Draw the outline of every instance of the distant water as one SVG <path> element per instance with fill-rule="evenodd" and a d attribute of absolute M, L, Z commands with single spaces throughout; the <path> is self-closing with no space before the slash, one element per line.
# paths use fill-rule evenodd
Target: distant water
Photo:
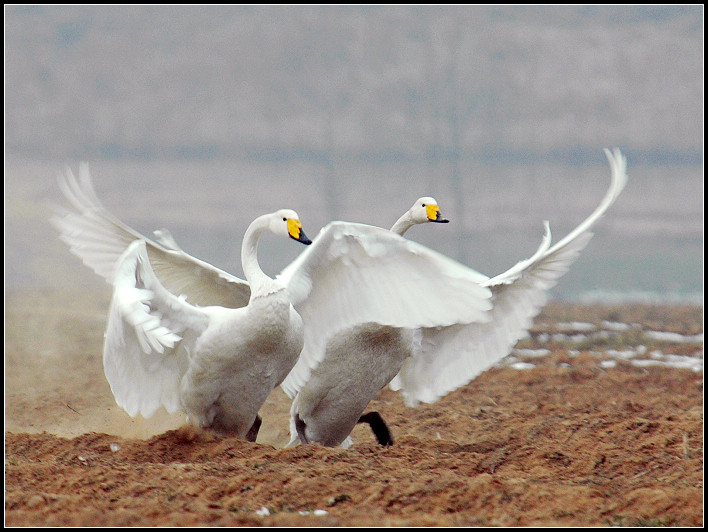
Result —
<path fill-rule="evenodd" d="M 462 165 L 456 182 L 447 164 L 400 162 L 348 162 L 328 164 L 304 161 L 95 161 L 90 164 L 98 196 L 117 217 L 147 235 L 156 228 L 168 227 L 185 251 L 241 277 L 240 246 L 243 233 L 254 216 L 286 206 L 297 210 L 311 238 L 331 219 L 341 219 L 388 227 L 421 195 L 434 195 L 451 224 L 413 227 L 406 236 L 453 257 L 487 275 L 498 274 L 534 253 L 543 235 L 543 221 L 548 219 L 556 242 L 594 210 L 608 187 L 611 173 L 600 150 L 595 164 L 580 167 L 557 164 Z M 703 304 L 703 174 L 700 166 L 644 166 L 630 159 L 628 185 L 614 206 L 596 226 L 595 235 L 569 272 L 551 292 L 551 297 L 570 301 L 615 303 L 628 301 Z M 6 159 L 5 198 L 5 289 L 25 286 L 60 287 L 88 282 L 87 270 L 71 257 L 48 223 L 50 203 L 64 202 L 54 180 L 66 162 Z M 301 251 L 295 244 L 266 238 L 259 249 L 261 266 L 274 275 Z M 73 170 L 78 171 L 78 161 L 72 161 Z"/>

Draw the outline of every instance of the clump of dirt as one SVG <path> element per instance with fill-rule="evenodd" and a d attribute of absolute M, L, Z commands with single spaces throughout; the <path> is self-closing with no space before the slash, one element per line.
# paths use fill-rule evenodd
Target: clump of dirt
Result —
<path fill-rule="evenodd" d="M 642 367 L 623 360 L 604 366 L 598 350 L 588 349 L 573 353 L 565 346 L 546 344 L 551 353 L 533 361 L 535 368 L 521 371 L 509 365 L 498 365 L 436 403 L 407 409 L 398 394 L 385 388 L 369 406 L 384 416 L 395 437 L 394 447 L 380 447 L 366 425 L 355 428 L 355 444 L 348 450 L 309 444 L 287 449 L 278 442 L 287 440 L 287 400 L 277 394 L 261 412 L 265 421 L 285 423 L 284 432 L 266 443 L 251 443 L 187 427 L 172 428 L 143 439 L 90 431 L 70 438 L 55 433 L 22 430 L 5 433 L 5 524 L 9 526 L 601 526 L 701 526 L 703 522 L 703 372 L 665 367 Z M 564 321 L 627 322 L 688 335 L 702 333 L 702 309 L 678 307 L 588 307 L 553 303 L 538 317 L 528 345 L 534 346 L 534 335 Z M 672 347 L 702 357 L 702 343 Z M 40 396 L 25 398 L 25 407 L 39 406 Z M 66 397 L 67 404 L 79 404 L 78 398 Z M 67 418 L 76 413 L 60 409 Z M 56 427 L 56 418 L 46 423 Z"/>

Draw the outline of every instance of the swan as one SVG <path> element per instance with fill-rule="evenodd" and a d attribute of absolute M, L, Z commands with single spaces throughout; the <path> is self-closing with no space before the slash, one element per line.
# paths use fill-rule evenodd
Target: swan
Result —
<path fill-rule="evenodd" d="M 104 344 L 103 360 L 105 373 L 117 403 L 132 416 L 139 414 L 149 418 L 162 404 L 170 412 L 182 409 L 190 422 L 197 426 L 255 441 L 261 422 L 258 412 L 269 394 L 291 370 L 303 346 L 303 323 L 287 297 L 284 286 L 264 274 L 257 262 L 257 245 L 262 232 L 269 231 L 310 245 L 295 211 L 285 209 L 256 218 L 248 227 L 242 243 L 242 266 L 250 288 L 250 298 L 245 306 L 238 308 L 193 305 L 166 290 L 160 283 L 151 267 L 145 240 L 134 240 L 118 260 Z"/>
<path fill-rule="evenodd" d="M 328 446 L 335 446 L 345 441 L 356 423 L 368 423 L 381 445 L 393 445 L 393 436 L 378 412 L 363 413 L 371 398 L 397 374 L 404 360 L 412 354 L 413 339 L 409 330 L 368 323 L 335 335 L 327 345 L 325 356 L 313 371 L 305 384 L 292 384 L 298 372 L 306 371 L 301 368 L 295 369 L 283 387 L 286 394 L 292 398 L 290 429 L 291 439 L 287 446 L 293 446 L 299 441 L 303 443 L 315 442 Z M 413 225 L 432 222 L 439 223 L 450 223 L 442 215 L 437 201 L 431 197 L 421 197 L 395 222 L 390 231 L 402 237 Z M 294 265 L 290 265 L 277 278 L 281 280 L 287 279 Z M 346 448 L 351 443 L 347 440 Z"/>
<path fill-rule="evenodd" d="M 265 230 L 306 240 L 294 211 L 280 211 L 256 219 L 246 231 L 241 249 L 245 281 L 194 257 L 182 250 L 166 230 L 156 233 L 156 240 L 145 237 L 112 215 L 96 197 L 87 164 L 81 164 L 78 180 L 70 170 L 59 177 L 59 186 L 72 208 L 59 208 L 51 221 L 72 253 L 114 287 L 104 344 L 104 370 L 117 403 L 131 416 L 151 417 L 161 406 L 169 412 L 184 410 L 190 422 L 255 441 L 260 423 L 258 410 L 269 394 L 293 368 L 301 348 L 318 353 L 326 340 L 339 332 L 372 323 L 397 328 L 439 327 L 485 320 L 490 307 L 491 290 L 471 281 L 471 273 L 445 256 L 388 231 L 368 225 L 339 222 L 329 223 L 287 270 L 288 276 L 271 279 L 258 266 L 256 249 L 258 238 Z"/>
<path fill-rule="evenodd" d="M 393 445 L 392 434 L 378 412 L 362 413 L 372 398 L 386 384 L 402 393 L 406 404 L 413 407 L 422 402 L 431 403 L 470 381 L 507 355 L 519 339 L 525 335 L 547 298 L 546 293 L 570 267 L 593 235 L 589 230 L 614 202 L 627 183 L 626 160 L 618 149 L 613 152 L 605 150 L 611 169 L 611 185 L 596 210 L 561 241 L 551 247 L 550 226 L 545 222 L 545 234 L 536 253 L 498 276 L 490 278 L 469 269 L 471 281 L 492 290 L 492 306 L 486 320 L 440 327 L 423 327 L 415 329 L 398 329 L 369 323 L 333 335 L 317 354 L 306 349 L 281 386 L 293 400 L 290 420 L 291 444 L 314 442 L 329 446 L 351 446 L 350 432 L 357 423 L 365 422 L 370 425 L 379 443 L 383 445 Z M 390 230 L 401 235 L 414 224 L 429 221 L 425 216 L 412 216 L 409 210 Z M 421 199 L 421 207 L 427 201 L 432 204 L 434 199 Z"/>

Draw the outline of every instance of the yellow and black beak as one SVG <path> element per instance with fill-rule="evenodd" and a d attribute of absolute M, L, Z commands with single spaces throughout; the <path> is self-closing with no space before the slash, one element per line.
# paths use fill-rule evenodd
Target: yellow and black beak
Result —
<path fill-rule="evenodd" d="M 434 204 L 428 204 L 425 206 L 428 219 L 430 222 L 445 223 L 449 223 L 449 220 L 442 218 L 438 205 Z"/>
<path fill-rule="evenodd" d="M 287 221 L 288 232 L 290 237 L 297 241 L 302 243 L 308 245 L 313 242 L 307 237 L 302 229 L 302 225 L 299 220 L 295 219 L 288 218 Z"/>

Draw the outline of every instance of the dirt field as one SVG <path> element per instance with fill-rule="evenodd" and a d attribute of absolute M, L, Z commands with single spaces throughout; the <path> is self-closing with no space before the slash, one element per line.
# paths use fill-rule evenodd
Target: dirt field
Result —
<path fill-rule="evenodd" d="M 115 405 L 102 372 L 100 352 L 108 295 L 78 297 L 60 293 L 6 293 L 5 484 L 5 524 L 9 526 L 165 526 L 200 525 L 303 526 L 701 526 L 703 522 L 703 362 L 697 370 L 647 365 L 674 355 L 683 360 L 703 361 L 702 308 L 637 306 L 613 307 L 550 304 L 537 319 L 531 338 L 522 341 L 515 356 L 435 404 L 406 409 L 399 395 L 385 388 L 370 406 L 385 417 L 396 438 L 393 448 L 378 447 L 367 427 L 357 427 L 350 450 L 309 445 L 286 449 L 288 400 L 278 389 L 261 411 L 264 421 L 258 443 L 227 439 L 180 426 L 182 417 L 162 415 L 150 420 L 132 420 Z M 587 323 L 614 333 L 591 335 L 580 332 Z M 649 336 L 646 332 L 679 333 L 684 336 Z M 539 348 L 551 351 L 539 357 Z"/>

